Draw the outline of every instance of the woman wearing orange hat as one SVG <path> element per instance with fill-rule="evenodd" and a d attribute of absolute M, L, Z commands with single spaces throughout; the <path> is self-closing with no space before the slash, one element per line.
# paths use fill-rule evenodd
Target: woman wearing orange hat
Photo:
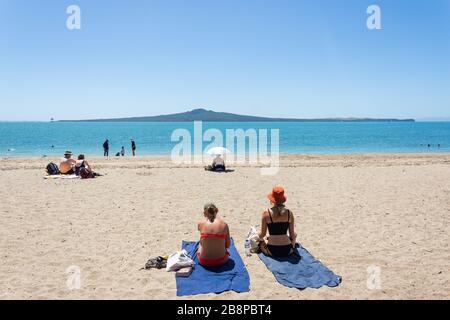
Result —
<path fill-rule="evenodd" d="M 267 196 L 273 206 L 266 210 L 262 215 L 261 230 L 259 234 L 260 242 L 260 248 L 263 253 L 270 256 L 287 256 L 293 253 L 293 249 L 295 245 L 297 235 L 294 229 L 294 217 L 291 211 L 285 207 L 286 198 L 284 194 L 284 189 L 279 186 L 275 186 L 272 190 Z M 268 229 L 270 235 L 267 240 L 263 239 L 266 235 Z"/>

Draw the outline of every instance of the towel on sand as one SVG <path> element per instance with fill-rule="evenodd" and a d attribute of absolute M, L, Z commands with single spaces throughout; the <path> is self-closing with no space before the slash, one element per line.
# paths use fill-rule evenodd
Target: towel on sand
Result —
<path fill-rule="evenodd" d="M 181 296 L 211 293 L 220 293 L 228 290 L 232 290 L 236 292 L 248 292 L 250 282 L 249 275 L 244 264 L 235 247 L 232 238 L 229 250 L 230 256 L 226 264 L 218 267 L 204 267 L 200 265 L 196 254 L 199 242 L 194 242 L 182 241 L 182 249 L 186 250 L 195 263 L 192 273 L 187 277 L 176 277 L 177 292 L 177 296 Z"/>
<path fill-rule="evenodd" d="M 43 179 L 79 179 L 80 177 L 76 175 L 48 175 L 43 177 L 45 178 Z"/>
<path fill-rule="evenodd" d="M 332 287 L 339 285 L 341 281 L 341 277 L 335 274 L 314 257 L 305 249 L 301 245 L 297 243 L 293 254 L 287 257 L 271 257 L 267 256 L 262 253 L 258 254 L 259 258 L 264 262 L 266 266 L 274 275 L 277 281 L 284 286 L 301 289 L 308 288 L 319 288 L 325 285 Z"/>

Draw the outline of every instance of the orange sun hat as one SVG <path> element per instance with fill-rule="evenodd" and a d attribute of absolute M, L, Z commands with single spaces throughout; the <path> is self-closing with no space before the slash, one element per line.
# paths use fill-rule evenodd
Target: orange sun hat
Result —
<path fill-rule="evenodd" d="M 284 188 L 280 186 L 274 186 L 272 190 L 267 196 L 270 201 L 275 204 L 281 204 L 285 202 L 286 202 L 287 199 L 284 194 Z"/>

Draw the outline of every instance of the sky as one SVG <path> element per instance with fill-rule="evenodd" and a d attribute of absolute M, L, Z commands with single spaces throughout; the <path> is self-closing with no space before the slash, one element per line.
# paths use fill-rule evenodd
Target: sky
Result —
<path fill-rule="evenodd" d="M 422 118 L 450 118 L 450 0 L 409 1 L 401 0 L 186 0 L 0 0 L 0 121 L 47 121 L 52 117 L 56 119 L 86 119 L 160 115 L 187 111 L 196 108 L 204 108 L 224 112 L 273 117 L 318 118 L 331 117 Z M 366 22 L 368 5 L 379 5 L 381 12 L 381 30 L 368 30 Z M 69 30 L 65 24 L 69 16 L 66 12 L 69 5 L 78 5 L 81 11 L 81 30 Z"/>

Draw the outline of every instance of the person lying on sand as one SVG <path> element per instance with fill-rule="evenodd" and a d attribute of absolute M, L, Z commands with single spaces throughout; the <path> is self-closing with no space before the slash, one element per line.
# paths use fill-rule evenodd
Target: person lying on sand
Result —
<path fill-rule="evenodd" d="M 295 245 L 297 235 L 294 229 L 294 217 L 291 211 L 285 207 L 286 198 L 284 195 L 284 189 L 278 186 L 273 188 L 271 193 L 267 196 L 271 203 L 272 207 L 263 212 L 262 217 L 261 229 L 259 233 L 260 243 L 260 249 L 265 255 L 278 257 L 287 256 L 293 253 L 293 249 Z M 267 241 L 263 239 L 266 235 L 268 229 L 270 235 Z"/>
<path fill-rule="evenodd" d="M 70 175 L 75 173 L 73 169 L 76 163 L 77 162 L 73 159 L 72 158 L 72 153 L 71 151 L 67 151 L 64 153 L 64 157 L 60 163 L 59 170 L 61 174 L 65 174 Z"/>
<path fill-rule="evenodd" d="M 220 155 L 217 155 L 214 159 L 212 165 L 205 167 L 205 170 L 212 171 L 224 171 L 226 170 L 224 161 Z"/>
<path fill-rule="evenodd" d="M 231 242 L 228 224 L 222 218 L 217 217 L 218 209 L 213 203 L 207 203 L 204 207 L 204 217 L 206 218 L 198 223 L 198 229 L 200 232 L 200 241 L 197 253 L 199 263 L 204 266 L 219 266 L 224 264 L 228 261 L 229 255 L 227 248 L 229 248 Z"/>

